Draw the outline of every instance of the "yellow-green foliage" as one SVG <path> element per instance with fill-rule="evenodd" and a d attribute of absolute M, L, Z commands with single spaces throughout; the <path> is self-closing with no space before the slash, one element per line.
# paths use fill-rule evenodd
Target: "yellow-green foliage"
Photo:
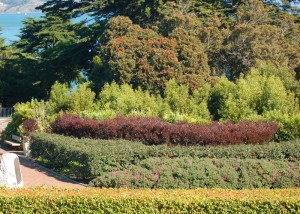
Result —
<path fill-rule="evenodd" d="M 13 115 L 12 120 L 5 130 L 4 135 L 5 138 L 9 138 L 13 134 L 22 135 L 22 127 L 20 126 L 23 121 L 27 119 L 34 119 L 37 121 L 40 131 L 44 131 L 48 127 L 50 123 L 54 121 L 58 113 L 67 111 L 73 113 L 79 113 L 82 111 L 87 111 L 92 112 L 94 105 L 95 93 L 90 90 L 89 86 L 89 82 L 81 84 L 78 89 L 76 89 L 70 92 L 67 84 L 61 84 L 57 82 L 53 86 L 50 94 L 49 102 L 39 101 L 36 99 L 32 99 L 31 102 L 21 103 L 17 103 L 14 107 L 15 111 Z"/>
<path fill-rule="evenodd" d="M 58 113 L 61 111 L 67 111 L 69 108 L 70 110 L 70 100 L 68 95 L 69 89 L 67 84 L 61 84 L 57 82 L 51 87 L 50 97 L 49 100 L 49 104 L 52 112 L 54 113 Z"/>
<path fill-rule="evenodd" d="M 88 118 L 97 120 L 112 119 L 116 117 L 117 115 L 117 114 L 114 110 L 109 109 L 107 110 L 88 111 L 84 111 L 80 112 L 80 117 L 83 118 Z"/>
<path fill-rule="evenodd" d="M 78 113 L 82 111 L 92 111 L 94 106 L 95 94 L 89 87 L 90 83 L 88 82 L 80 84 L 78 88 L 74 90 L 70 91 L 70 90 L 67 85 L 68 84 L 61 84 L 57 82 L 52 86 L 50 94 L 49 103 L 52 113 L 56 114 L 56 113 L 68 111 Z"/>
<path fill-rule="evenodd" d="M 225 190 L 215 189 L 177 190 L 139 190 L 117 189 L 93 189 L 89 188 L 83 189 L 48 189 L 40 188 L 18 189 L 8 189 L 2 188 L 0 191 L 0 205 L 2 213 L 198 213 L 281 213 L 299 213 L 300 209 L 300 189 L 271 190 Z"/>
<path fill-rule="evenodd" d="M 110 84 L 105 84 L 99 96 L 100 98 L 100 110 L 112 110 L 119 114 L 126 115 L 124 116 L 130 115 L 159 116 L 159 113 L 161 104 L 157 98 L 151 95 L 150 95 L 148 91 L 142 91 L 140 87 L 136 90 L 133 90 L 131 86 L 127 84 L 119 85 L 114 82 Z"/>
<path fill-rule="evenodd" d="M 189 96 L 189 89 L 188 85 L 178 85 L 174 79 L 171 79 L 167 84 L 166 88 L 164 92 L 166 102 L 169 104 L 170 108 L 173 112 L 177 112 L 181 114 L 188 114 L 192 110 L 192 106 L 190 105 L 191 101 L 190 97 Z"/>
<path fill-rule="evenodd" d="M 252 68 L 252 71 L 258 72 L 261 75 L 268 76 L 266 77 L 273 76 L 278 77 L 282 82 L 285 88 L 290 90 L 292 89 L 294 90 L 299 84 L 300 83 L 296 80 L 295 75 L 296 73 L 291 71 L 286 67 L 278 67 L 273 64 L 274 63 L 261 61 L 258 65 L 257 68 Z"/>
<path fill-rule="evenodd" d="M 242 121 L 255 121 L 259 120 L 272 121 L 277 121 L 279 124 L 279 131 L 277 136 L 277 140 L 286 140 L 298 138 L 300 137 L 299 130 L 300 106 L 294 92 L 290 90 L 286 87 L 287 85 L 292 86 L 291 82 L 296 81 L 284 68 L 278 68 L 276 69 L 270 65 L 267 66 L 263 64 L 257 68 L 251 70 L 251 74 L 250 74 L 244 78 L 237 79 L 236 83 L 231 82 L 225 78 L 221 78 L 220 82 L 212 89 L 209 106 L 212 114 L 214 115 L 214 119 L 225 120 L 230 120 L 235 122 Z M 286 72 L 287 76 L 283 76 Z"/>
<path fill-rule="evenodd" d="M 178 85 L 174 79 L 168 82 L 165 89 L 164 93 L 165 97 L 164 100 L 169 107 L 170 111 L 164 112 L 164 119 L 169 120 L 167 121 L 174 122 L 180 120 L 186 120 L 192 123 L 204 123 L 210 121 L 211 119 L 210 113 L 207 106 L 207 102 L 209 95 L 210 88 L 209 85 L 205 85 L 201 88 L 194 91 L 192 95 L 189 94 L 189 87 L 186 85 Z"/>
<path fill-rule="evenodd" d="M 287 114 L 292 115 L 299 112 L 299 106 L 294 94 L 285 89 L 282 81 L 277 76 L 265 76 L 258 73 L 258 72 L 254 70 L 251 74 L 245 78 L 239 79 L 236 84 L 235 84 L 224 78 L 220 82 L 214 89 L 215 96 L 217 95 L 221 98 L 218 113 L 221 119 L 229 119 L 233 121 L 247 120 L 255 118 L 262 119 L 270 112 L 279 112 L 283 114 Z"/>
<path fill-rule="evenodd" d="M 164 98 L 157 96 L 150 95 L 148 91 L 144 91 L 139 88 L 135 90 L 128 84 L 117 85 L 116 83 L 106 84 L 99 95 L 100 98 L 98 114 L 91 114 L 87 112 L 82 113 L 82 116 L 91 118 L 104 119 L 102 115 L 106 115 L 107 113 L 111 116 L 110 112 L 115 112 L 115 115 L 120 114 L 126 116 L 158 116 L 170 122 L 174 122 L 182 120 L 187 120 L 188 122 L 199 123 L 208 123 L 211 119 L 207 106 L 207 102 L 209 95 L 210 87 L 207 85 L 200 89 L 195 90 L 191 96 L 187 85 L 178 85 L 173 79 L 167 83 L 167 86 L 164 92 L 165 94 Z"/>
<path fill-rule="evenodd" d="M 32 99 L 31 102 L 21 103 L 17 103 L 14 107 L 14 113 L 11 121 L 6 128 L 3 134 L 4 138 L 8 139 L 10 138 L 12 134 L 17 134 L 22 136 L 22 129 L 21 124 L 24 120 L 29 119 L 34 119 L 37 121 L 39 129 L 40 130 L 42 131 L 46 129 L 46 128 L 52 120 L 53 119 L 52 117 L 48 115 L 49 109 L 49 108 L 48 104 L 43 101 L 44 100 L 39 101 L 35 99 Z"/>
<path fill-rule="evenodd" d="M 78 113 L 81 111 L 89 110 L 89 111 L 93 110 L 95 95 L 95 94 L 89 87 L 90 82 L 85 82 L 87 83 L 80 84 L 78 89 L 70 92 L 70 105 L 71 111 Z"/>

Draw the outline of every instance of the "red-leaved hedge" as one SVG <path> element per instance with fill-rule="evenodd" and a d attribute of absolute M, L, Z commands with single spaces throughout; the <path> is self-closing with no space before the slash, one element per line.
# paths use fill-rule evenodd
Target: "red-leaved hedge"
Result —
<path fill-rule="evenodd" d="M 240 144 L 244 143 L 249 144 L 260 144 L 271 141 L 278 129 L 277 123 L 273 122 L 242 122 L 235 124 L 230 122 L 220 123 L 214 122 L 208 125 L 180 123 L 170 124 L 163 121 L 158 118 L 152 118 L 130 117 L 129 118 L 121 117 L 100 121 L 89 119 L 83 119 L 78 116 L 70 115 L 63 115 L 56 120 L 51 126 L 53 134 L 54 133 L 81 138 L 119 139 L 133 140 L 136 141 L 141 141 L 145 144 L 150 145 L 168 144 L 173 145 L 223 145 Z"/>
<path fill-rule="evenodd" d="M 38 130 L 38 122 L 34 119 L 27 119 L 23 121 L 22 124 L 23 129 L 24 133 L 24 136 L 28 136 L 33 132 Z"/>

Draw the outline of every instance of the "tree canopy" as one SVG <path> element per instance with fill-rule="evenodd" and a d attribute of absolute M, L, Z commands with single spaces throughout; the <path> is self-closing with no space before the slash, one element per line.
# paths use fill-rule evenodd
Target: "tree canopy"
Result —
<path fill-rule="evenodd" d="M 162 95 L 168 81 L 174 79 L 177 84 L 185 84 L 189 86 L 189 93 L 208 84 L 215 85 L 223 74 L 231 81 L 235 81 L 241 76 L 250 75 L 254 68 L 265 62 L 273 65 L 278 68 L 284 67 L 283 71 L 295 79 L 300 77 L 300 24 L 299 1 L 247 0 L 124 0 L 120 1 L 102 0 L 51 0 L 38 7 L 45 14 L 40 20 L 26 19 L 20 34 L 20 40 L 7 47 L 0 39 L 0 99 L 7 105 L 12 105 L 19 101 L 25 101 L 33 97 L 44 99 L 49 98 L 51 87 L 56 81 L 69 84 L 73 82 L 80 82 L 86 79 L 90 80 L 94 90 L 98 93 L 105 84 L 114 81 L 120 84 L 129 83 L 135 88 L 139 87 L 152 93 Z M 82 21 L 76 23 L 73 19 L 81 17 Z M 17 95 L 18 91 L 23 91 L 22 96 Z M 297 87 L 290 87 L 290 90 L 298 90 Z"/>

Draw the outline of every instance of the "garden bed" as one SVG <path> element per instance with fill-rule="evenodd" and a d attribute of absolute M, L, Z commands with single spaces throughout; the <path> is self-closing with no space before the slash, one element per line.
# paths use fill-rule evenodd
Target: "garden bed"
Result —
<path fill-rule="evenodd" d="M 125 174 L 129 175 L 125 179 L 132 179 L 133 183 L 126 181 L 126 187 L 135 188 L 154 188 L 155 180 L 155 173 L 160 175 L 165 172 L 165 178 L 176 180 L 173 186 L 161 186 L 161 188 L 186 188 L 209 187 L 219 186 L 225 188 L 231 187 L 239 189 L 246 188 L 275 188 L 298 187 L 299 183 L 299 175 L 300 141 L 291 142 L 273 143 L 261 145 L 245 145 L 223 146 L 210 147 L 206 146 L 182 146 L 170 147 L 166 145 L 150 146 L 145 145 L 140 142 L 136 142 L 120 140 L 103 140 L 81 139 L 53 134 L 41 133 L 36 133 L 32 135 L 31 155 L 34 159 L 42 161 L 47 166 L 65 174 L 74 179 L 85 179 L 88 181 L 96 178 L 90 185 L 105 187 L 123 187 L 122 180 Z M 141 174 L 145 174 L 145 183 L 134 181 Z M 207 183 L 199 183 L 196 185 L 190 180 L 207 179 Z M 176 173 L 176 170 L 182 171 L 183 174 Z M 255 184 L 259 179 L 262 184 Z M 154 168 L 145 167 L 152 164 Z M 221 171 L 228 172 L 227 174 L 222 174 Z"/>

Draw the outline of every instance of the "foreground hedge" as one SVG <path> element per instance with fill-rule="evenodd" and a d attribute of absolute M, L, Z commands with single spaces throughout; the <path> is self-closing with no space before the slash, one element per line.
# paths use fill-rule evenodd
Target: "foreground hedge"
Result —
<path fill-rule="evenodd" d="M 120 139 L 132 140 L 137 141 L 141 141 L 145 144 L 150 145 L 166 144 L 179 145 L 214 145 L 249 144 L 260 144 L 271 141 L 278 129 L 276 122 L 242 122 L 235 124 L 229 122 L 223 123 L 211 123 L 210 125 L 190 124 L 184 123 L 168 124 L 157 118 L 147 118 L 129 117 L 131 118 L 118 117 L 114 119 L 108 119 L 103 121 L 99 121 L 88 119 L 83 119 L 78 116 L 67 115 L 63 115 L 56 120 L 51 126 L 53 132 L 59 134 L 81 138 Z"/>
<path fill-rule="evenodd" d="M 90 188 L 78 190 L 72 189 L 45 189 L 41 188 L 19 189 L 1 189 L 0 190 L 0 208 L 3 213 L 235 213 L 239 212 L 244 213 L 270 213 L 274 214 L 281 213 L 299 213 L 300 209 L 300 189 L 270 190 L 245 190 L 239 191 L 214 189 L 210 190 L 206 189 L 184 190 L 139 190 L 117 189 L 90 189 Z"/>
<path fill-rule="evenodd" d="M 101 187 L 126 188 L 178 189 L 211 188 L 217 187 L 222 188 L 241 189 L 268 188 L 272 189 L 277 188 L 287 188 L 300 187 L 300 162 L 292 162 L 274 161 L 247 159 L 242 160 L 234 159 L 199 159 L 187 158 L 152 158 L 141 161 L 138 165 L 133 165 L 126 169 L 103 173 L 97 178 L 90 182 L 91 186 Z"/>
<path fill-rule="evenodd" d="M 300 141 L 276 143 L 272 143 L 261 145 L 240 145 L 208 147 L 190 146 L 191 147 L 182 146 L 170 147 L 166 145 L 148 146 L 138 142 L 132 142 L 121 140 L 115 141 L 84 139 L 80 139 L 53 134 L 41 133 L 36 133 L 31 136 L 32 141 L 31 150 L 32 157 L 36 159 L 42 159 L 47 166 L 57 170 L 68 169 L 64 173 L 74 176 L 76 178 L 91 178 L 96 176 L 103 172 L 110 172 L 119 169 L 127 168 L 132 165 L 137 164 L 146 159 L 153 157 L 164 157 L 173 158 L 180 157 L 203 158 L 238 158 L 242 159 L 246 158 L 259 159 L 277 160 L 300 161 Z"/>

